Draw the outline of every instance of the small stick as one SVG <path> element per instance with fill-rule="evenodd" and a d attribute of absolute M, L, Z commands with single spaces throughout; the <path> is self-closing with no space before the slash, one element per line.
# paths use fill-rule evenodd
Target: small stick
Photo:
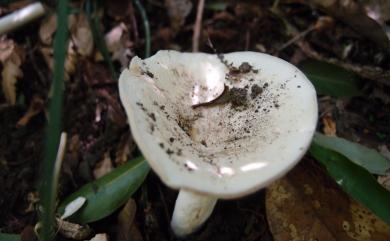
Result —
<path fill-rule="evenodd" d="M 300 33 L 296 35 L 280 47 L 279 47 L 277 51 L 279 52 L 283 50 L 292 44 L 293 44 L 299 40 L 304 37 L 310 32 L 315 29 L 315 26 L 310 26 L 310 27 L 302 32 L 300 32 Z"/>
<path fill-rule="evenodd" d="M 198 3 L 196 19 L 194 27 L 193 38 L 193 43 L 192 48 L 193 52 L 198 52 L 199 50 L 199 41 L 201 29 L 203 12 L 204 8 L 204 0 L 199 0 Z"/>
<path fill-rule="evenodd" d="M 43 7 L 42 3 L 38 2 L 29 5 L 12 13 L 5 16 L 0 19 L 0 35 L 13 30 L 31 21 L 44 15 L 45 11 L 44 7 Z"/>

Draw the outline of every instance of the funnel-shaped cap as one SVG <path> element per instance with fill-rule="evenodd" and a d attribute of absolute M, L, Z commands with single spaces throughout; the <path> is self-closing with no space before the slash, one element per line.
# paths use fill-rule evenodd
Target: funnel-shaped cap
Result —
<path fill-rule="evenodd" d="M 178 189 L 182 188 L 223 198 L 239 197 L 262 188 L 294 166 L 305 153 L 310 144 L 317 121 L 317 102 L 314 88 L 308 79 L 294 66 L 278 58 L 264 54 L 251 52 L 238 52 L 218 56 L 200 53 L 181 53 L 174 51 L 159 51 L 155 56 L 142 60 L 136 57 L 131 61 L 130 68 L 123 71 L 119 81 L 120 96 L 127 113 L 132 133 L 140 149 L 152 168 L 168 186 Z"/>

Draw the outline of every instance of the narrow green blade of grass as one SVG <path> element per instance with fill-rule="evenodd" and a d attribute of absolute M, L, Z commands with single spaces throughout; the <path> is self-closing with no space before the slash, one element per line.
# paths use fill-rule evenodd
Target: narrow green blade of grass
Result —
<path fill-rule="evenodd" d="M 59 0 L 57 8 L 57 17 L 58 25 L 54 41 L 54 70 L 52 88 L 52 96 L 49 108 L 49 121 L 46 133 L 46 140 L 44 160 L 42 164 L 41 173 L 40 194 L 41 204 L 43 209 L 41 214 L 42 230 L 42 240 L 47 241 L 52 240 L 55 206 L 57 189 L 56 170 L 55 172 L 56 163 L 55 163 L 60 140 L 62 111 L 63 93 L 64 67 L 67 45 L 67 39 L 68 33 L 67 26 L 68 0 Z"/>
<path fill-rule="evenodd" d="M 323 165 L 324 165 L 330 175 L 343 189 L 346 192 L 353 198 L 358 201 L 369 209 L 384 221 L 390 225 L 390 192 L 383 188 L 369 172 L 363 168 L 355 164 L 342 155 L 338 153 L 323 147 L 313 142 L 309 151 L 311 155 Z"/>
<path fill-rule="evenodd" d="M 86 3 L 86 12 L 88 17 L 88 21 L 91 29 L 94 40 L 99 51 L 102 55 L 105 62 L 108 67 L 112 77 L 114 81 L 115 80 L 119 77 L 118 76 L 116 72 L 112 61 L 108 50 L 106 44 L 103 34 L 100 28 L 100 22 L 99 17 L 95 14 L 96 10 L 96 1 L 91 0 L 87 0 Z"/>
<path fill-rule="evenodd" d="M 12 234 L 0 233 L 0 241 L 19 241 L 21 240 L 20 235 L 14 234 Z"/>
<path fill-rule="evenodd" d="M 62 214 L 67 205 L 76 198 L 81 196 L 86 198 L 86 204 L 79 210 L 69 218 L 72 221 L 79 223 L 87 223 L 99 220 L 111 214 L 121 206 L 128 201 L 131 196 L 140 186 L 143 182 L 149 170 L 149 166 L 142 156 L 138 158 L 130 161 L 104 176 L 94 181 L 85 185 L 65 199 L 59 206 L 58 213 Z"/>
<path fill-rule="evenodd" d="M 143 6 L 139 0 L 134 0 L 134 2 L 140 14 L 143 21 L 144 32 L 145 38 L 145 57 L 149 57 L 150 55 L 151 49 L 151 45 L 150 28 L 149 21 L 145 10 Z"/>
<path fill-rule="evenodd" d="M 316 90 L 320 94 L 329 95 L 335 97 L 350 97 L 357 96 L 362 94 L 358 86 L 360 80 L 355 74 L 348 71 L 336 65 L 330 64 L 323 62 L 315 60 L 310 59 L 304 61 L 299 64 L 299 67 L 313 84 Z"/>
<path fill-rule="evenodd" d="M 345 139 L 337 137 L 329 137 L 317 132 L 314 136 L 313 141 L 317 144 L 325 148 L 330 149 L 339 153 L 343 155 L 356 164 L 365 168 L 371 173 L 381 175 L 386 175 L 386 170 L 390 168 L 390 161 L 384 157 L 377 151 L 364 146 L 357 143 L 351 142 Z"/>

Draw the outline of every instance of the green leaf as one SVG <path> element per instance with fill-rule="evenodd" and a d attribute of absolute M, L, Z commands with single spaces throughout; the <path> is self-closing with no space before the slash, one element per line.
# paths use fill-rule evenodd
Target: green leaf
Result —
<path fill-rule="evenodd" d="M 12 234 L 0 233 L 0 241 L 20 241 L 20 235 L 14 234 Z"/>
<path fill-rule="evenodd" d="M 335 151 L 343 155 L 356 164 L 365 168 L 371 173 L 381 175 L 386 175 L 386 170 L 390 168 L 390 161 L 384 157 L 379 153 L 373 149 L 363 146 L 357 143 L 351 142 L 345 139 L 336 137 L 329 137 L 317 132 L 314 136 L 313 141 L 317 144 L 328 149 Z"/>
<path fill-rule="evenodd" d="M 72 221 L 83 224 L 99 220 L 111 214 L 126 202 L 139 187 L 143 182 L 149 170 L 149 166 L 142 156 L 130 161 L 104 176 L 94 181 L 83 186 L 77 191 L 66 198 L 60 205 L 58 211 L 61 215 L 63 213 L 66 205 L 81 195 L 87 199 L 86 204 L 77 212 L 69 218 Z"/>
<path fill-rule="evenodd" d="M 41 214 L 42 228 L 41 239 L 44 241 L 48 241 L 52 240 L 54 217 L 55 205 L 56 201 L 59 165 L 58 160 L 56 163 L 57 155 L 57 151 L 59 146 L 60 140 L 62 121 L 63 84 L 65 68 L 65 58 L 67 50 L 68 28 L 67 20 L 68 10 L 68 0 L 59 0 L 57 7 L 57 17 L 58 25 L 54 41 L 54 65 L 53 82 L 51 87 L 52 91 L 52 96 L 49 107 L 49 120 L 46 132 L 46 138 L 44 159 L 41 170 L 42 172 L 42 176 L 40 182 L 40 194 L 42 209 L 43 209 Z"/>
<path fill-rule="evenodd" d="M 213 11 L 225 11 L 229 5 L 229 2 L 225 1 L 216 1 L 214 2 L 206 3 L 205 8 Z"/>
<path fill-rule="evenodd" d="M 390 225 L 390 192 L 377 183 L 376 179 L 366 170 L 350 161 L 345 157 L 338 153 L 320 146 L 314 142 L 313 142 L 309 151 L 311 155 L 324 165 L 331 177 L 352 197 L 368 208 L 385 222 Z"/>
<path fill-rule="evenodd" d="M 315 87 L 316 91 L 320 94 L 329 95 L 335 97 L 350 97 L 360 95 L 362 94 L 358 87 L 359 83 L 359 79 L 355 74 L 348 71 L 336 65 L 331 64 L 310 59 L 304 61 L 299 64 L 299 68 L 302 70 Z"/>

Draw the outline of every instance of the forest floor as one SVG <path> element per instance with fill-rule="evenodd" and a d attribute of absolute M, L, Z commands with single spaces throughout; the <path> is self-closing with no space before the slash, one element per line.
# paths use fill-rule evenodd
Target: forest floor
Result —
<path fill-rule="evenodd" d="M 277 6 L 273 1 L 206 1 L 201 25 L 195 25 L 198 10 L 197 1 L 165 1 L 141 0 L 149 19 L 151 35 L 151 54 L 164 48 L 192 52 L 196 40 L 199 52 L 216 53 L 225 53 L 237 51 L 251 51 L 262 52 L 277 56 L 296 65 L 309 58 L 337 64 L 355 73 L 361 80 L 363 95 L 347 98 L 338 98 L 322 95 L 318 98 L 320 107 L 318 130 L 327 134 L 333 134 L 381 151 L 385 155 L 389 153 L 390 133 L 390 109 L 389 86 L 390 53 L 383 46 L 381 40 L 369 37 L 364 33 L 381 31 L 343 19 L 357 14 L 345 12 L 343 17 L 331 7 L 325 8 L 299 0 L 280 1 Z M 39 200 L 37 189 L 43 157 L 48 104 L 53 67 L 53 39 L 56 28 L 55 17 L 55 7 L 49 3 L 47 16 L 0 37 L 0 51 L 2 76 L 16 82 L 16 89 L 3 84 L 0 93 L 0 233 L 29 233 L 38 221 L 37 204 Z M 129 160 L 140 155 L 127 124 L 126 116 L 119 99 L 117 83 L 98 50 L 83 9 L 83 1 L 73 1 L 71 7 L 78 10 L 69 17 L 70 45 L 66 62 L 66 73 L 63 115 L 63 131 L 67 133 L 68 143 L 61 171 L 58 199 L 62 199 L 82 186 Z M 275 235 L 270 226 L 272 214 L 268 213 L 266 189 L 244 198 L 218 202 L 215 211 L 202 229 L 185 239 L 196 241 L 222 240 L 263 241 L 274 240 Z M 102 1 L 97 13 L 116 74 L 127 65 L 133 56 L 144 57 L 145 40 L 142 17 L 131 1 Z M 169 223 L 177 192 L 164 185 L 155 173 L 150 172 L 143 186 L 133 196 L 137 209 L 132 230 L 126 240 L 177 240 L 170 230 Z M 312 157 L 308 155 L 288 176 L 299 186 L 299 178 L 295 180 L 291 173 L 307 168 L 320 177 L 323 185 L 348 198 Z M 108 217 L 90 224 L 95 233 L 106 233 L 113 240 L 118 240 L 117 219 L 119 210 Z M 0 14 L 4 15 L 27 5 L 30 1 L 18 1 L 0 7 Z M 4 58 L 14 58 L 14 69 L 7 72 Z M 193 38 L 193 32 L 197 27 L 200 31 L 199 41 Z M 58 234 L 57 240 L 73 240 Z M 33 240 L 33 236 L 25 235 L 23 240 Z M 280 235 L 275 240 L 285 240 Z"/>

